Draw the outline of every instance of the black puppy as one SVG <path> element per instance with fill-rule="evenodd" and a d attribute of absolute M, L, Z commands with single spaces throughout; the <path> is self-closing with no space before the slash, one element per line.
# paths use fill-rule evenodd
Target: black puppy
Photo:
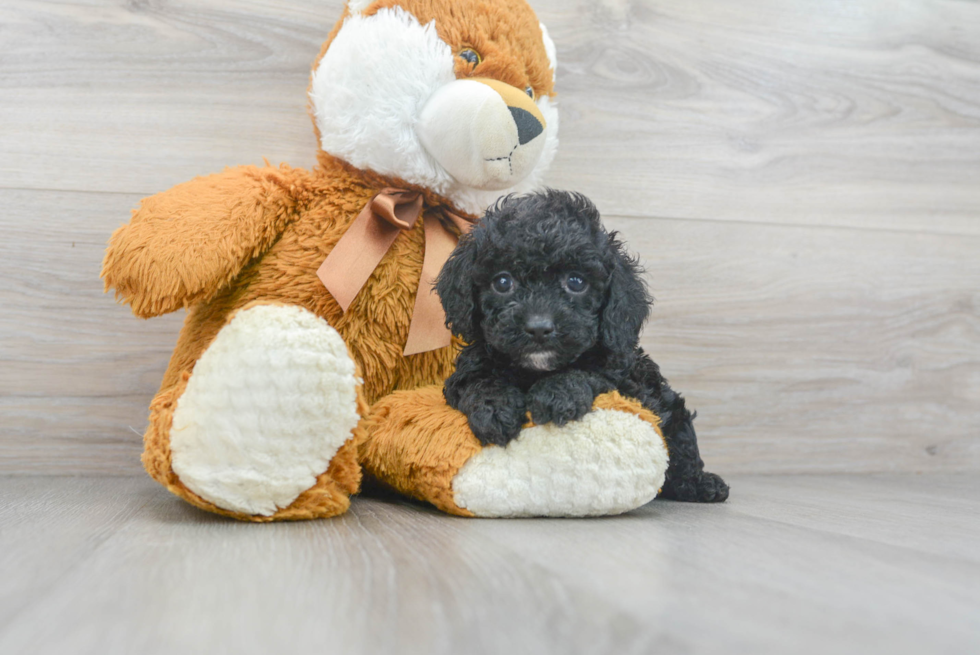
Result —
<path fill-rule="evenodd" d="M 448 404 L 466 414 L 474 434 L 482 443 L 505 445 L 518 435 L 529 411 L 534 422 L 562 425 L 586 415 L 597 395 L 613 390 L 637 399 L 660 418 L 670 457 L 661 497 L 687 501 L 718 502 L 728 498 L 729 488 L 719 476 L 704 471 L 690 412 L 681 396 L 671 389 L 656 365 L 638 346 L 638 338 L 652 301 L 643 283 L 638 262 L 629 256 L 615 234 L 606 232 L 594 205 L 582 195 L 550 190 L 539 194 L 507 197 L 494 206 L 470 234 L 462 238 L 439 277 L 436 288 L 446 312 L 447 324 L 467 345 L 458 356 L 455 373 L 446 381 L 444 392 Z"/>

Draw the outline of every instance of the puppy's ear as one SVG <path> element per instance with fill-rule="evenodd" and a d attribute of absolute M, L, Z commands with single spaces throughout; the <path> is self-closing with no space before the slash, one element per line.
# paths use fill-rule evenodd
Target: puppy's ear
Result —
<path fill-rule="evenodd" d="M 600 337 L 602 344 L 612 352 L 627 355 L 636 347 L 642 326 L 648 316 L 652 300 L 642 280 L 642 271 L 636 259 L 627 254 L 623 245 L 611 233 L 609 243 L 609 257 L 606 263 L 611 265 L 611 272 L 607 289 L 606 301 L 601 314 Z"/>
<path fill-rule="evenodd" d="M 471 233 L 461 237 L 457 246 L 448 259 L 438 277 L 435 288 L 446 314 L 446 326 L 466 343 L 473 343 L 479 336 L 476 296 L 474 287 L 473 276 L 478 248 L 476 234 Z"/>

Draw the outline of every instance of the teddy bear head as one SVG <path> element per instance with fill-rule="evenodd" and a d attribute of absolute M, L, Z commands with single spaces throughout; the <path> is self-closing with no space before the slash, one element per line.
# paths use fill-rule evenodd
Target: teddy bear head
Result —
<path fill-rule="evenodd" d="M 537 188 L 557 149 L 558 115 L 554 100 L 555 49 L 547 31 L 524 0 L 349 0 L 343 15 L 314 64 L 309 90 L 311 111 L 321 150 L 358 168 L 398 179 L 440 195 L 461 211 L 479 215 L 501 195 Z"/>

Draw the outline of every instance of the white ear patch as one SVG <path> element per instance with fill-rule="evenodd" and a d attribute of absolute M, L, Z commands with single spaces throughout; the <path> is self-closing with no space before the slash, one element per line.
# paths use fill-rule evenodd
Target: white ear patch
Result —
<path fill-rule="evenodd" d="M 424 103 L 438 88 L 455 80 L 454 57 L 449 46 L 438 37 L 433 24 L 422 26 L 416 18 L 399 7 L 381 10 L 370 17 L 355 15 L 348 17 L 314 72 L 310 90 L 311 100 L 323 150 L 360 168 L 398 177 L 431 188 L 442 181 L 438 165 L 425 153 L 413 128 Z"/>
<path fill-rule="evenodd" d="M 352 15 L 359 14 L 370 5 L 373 0 L 349 0 L 347 4 L 349 11 Z"/>
<path fill-rule="evenodd" d="M 543 41 L 546 52 L 552 71 L 552 79 L 554 82 L 557 72 L 557 56 L 556 47 L 550 36 L 547 28 L 543 23 L 539 23 L 543 38 Z"/>
<path fill-rule="evenodd" d="M 593 516 L 618 514 L 640 507 L 653 499 L 664 482 L 668 459 L 664 442 L 653 426 L 632 413 L 600 408 L 587 414 L 582 419 L 560 427 L 550 424 L 526 428 L 506 447 L 487 447 L 472 457 L 457 474 L 452 483 L 455 503 L 480 517 Z"/>

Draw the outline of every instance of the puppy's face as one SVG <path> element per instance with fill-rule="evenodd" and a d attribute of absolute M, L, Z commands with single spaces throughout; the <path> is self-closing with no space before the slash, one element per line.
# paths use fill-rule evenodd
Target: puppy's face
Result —
<path fill-rule="evenodd" d="M 518 228 L 530 253 L 525 250 L 487 257 L 481 264 L 481 270 L 492 274 L 475 276 L 483 337 L 489 346 L 509 359 L 514 366 L 537 371 L 551 371 L 565 367 L 595 345 L 599 339 L 600 311 L 608 277 L 596 247 L 584 238 L 567 245 L 561 253 L 539 233 Z M 539 261 L 527 259 L 529 254 Z"/>
<path fill-rule="evenodd" d="M 650 302 L 635 261 L 627 256 L 621 243 L 603 228 L 596 208 L 585 197 L 555 190 L 521 197 L 510 197 L 490 210 L 474 231 L 462 239 L 440 275 L 436 288 L 446 312 L 448 326 L 468 344 L 484 343 L 493 351 L 506 357 L 512 365 L 530 371 L 546 372 L 563 368 L 597 345 L 612 353 L 630 353 L 635 348 L 641 326 L 647 315 Z"/>

